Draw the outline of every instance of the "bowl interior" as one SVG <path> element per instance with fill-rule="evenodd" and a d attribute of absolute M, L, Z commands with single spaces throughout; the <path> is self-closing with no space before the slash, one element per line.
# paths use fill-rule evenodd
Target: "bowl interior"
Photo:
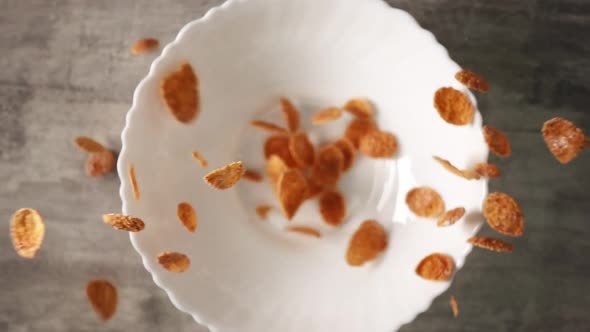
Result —
<path fill-rule="evenodd" d="M 391 331 L 426 309 L 433 297 L 445 290 L 449 284 L 425 281 L 416 276 L 413 270 L 421 258 L 433 252 L 447 252 L 461 266 L 470 247 L 465 242 L 481 224 L 480 206 L 486 192 L 487 181 L 468 181 L 448 173 L 431 158 L 434 154 L 452 161 L 456 166 L 466 168 L 487 159 L 479 112 L 471 126 L 457 127 L 444 123 L 433 107 L 433 93 L 442 86 L 452 86 L 469 94 L 453 77 L 459 68 L 435 39 L 403 11 L 392 9 L 379 1 L 326 0 L 271 1 L 230 1 L 200 21 L 189 24 L 155 62 L 147 78 L 138 87 L 123 136 L 124 148 L 119 160 L 119 174 L 127 174 L 127 166 L 133 162 L 142 197 L 135 202 L 126 176 L 122 176 L 123 212 L 144 218 L 147 229 L 132 236 L 132 241 L 158 285 L 164 288 L 177 306 L 214 330 L 225 331 Z M 292 224 L 317 223 L 326 236 L 318 240 L 282 231 L 286 224 L 268 184 L 243 181 L 230 190 L 215 191 L 201 180 L 208 171 L 236 160 L 264 173 L 263 141 L 268 136 L 249 127 L 249 122 L 257 118 L 283 122 L 278 106 L 279 96 L 292 97 L 302 113 L 302 121 L 314 141 L 319 144 L 341 136 L 350 116 L 319 128 L 310 125 L 310 115 L 325 106 L 340 106 L 350 97 L 363 96 L 375 103 L 379 128 L 395 133 L 400 145 L 399 155 L 393 160 L 360 159 L 340 184 L 349 206 L 346 223 L 336 230 L 321 224 L 316 199 L 306 202 Z M 158 92 L 161 78 L 187 60 L 199 75 L 202 110 L 197 120 L 187 126 L 178 122 L 167 112 Z M 347 265 L 344 258 L 349 237 L 364 219 L 378 219 L 390 233 L 390 246 L 381 258 L 358 269 Z M 417 185 L 429 186 L 441 193 L 448 208 L 464 206 L 467 216 L 453 227 L 437 228 L 432 220 L 415 218 L 404 205 L 405 192 Z M 156 256 L 165 250 L 187 253 L 193 265 L 182 275 L 165 271 L 156 263 Z M 199 221 L 195 234 L 187 232 L 176 218 L 176 204 L 185 201 L 195 206 Z M 265 222 L 254 214 L 255 205 L 266 203 L 276 207 Z M 210 168 L 201 168 L 190 155 L 197 150 L 208 160 Z"/>

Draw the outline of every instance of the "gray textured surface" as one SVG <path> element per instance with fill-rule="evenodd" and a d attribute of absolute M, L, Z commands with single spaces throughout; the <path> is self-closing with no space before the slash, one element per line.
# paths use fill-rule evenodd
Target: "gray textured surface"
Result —
<path fill-rule="evenodd" d="M 121 148 L 119 136 L 135 85 L 146 73 L 153 56 L 132 57 L 127 50 L 131 42 L 142 36 L 155 36 L 166 44 L 186 22 L 198 17 L 221 0 L 156 1 L 152 0 L 0 0 L 0 220 L 5 220 L 5 230 L 0 233 L 0 331 L 201 331 L 189 316 L 175 310 L 163 292 L 155 286 L 130 245 L 126 234 L 109 231 L 98 220 L 103 211 L 119 210 L 118 180 L 114 174 L 98 180 L 83 175 L 83 157 L 71 143 L 77 134 L 91 135 L 115 149 Z M 445 45 L 458 63 L 487 75 L 493 87 L 489 94 L 478 97 L 486 123 L 504 129 L 513 143 L 513 157 L 508 160 L 491 159 L 502 167 L 506 175 L 491 183 L 491 190 L 500 189 L 518 198 L 528 219 L 525 237 L 515 240 L 516 253 L 504 256 L 475 249 L 448 292 L 434 301 L 432 307 L 401 331 L 586 331 L 590 329 L 590 288 L 587 281 L 590 276 L 590 156 L 589 152 L 566 167 L 558 164 L 545 148 L 538 130 L 545 120 L 556 115 L 569 118 L 590 133 L 590 2 L 586 0 L 487 0 L 390 0 L 391 4 L 409 11 Z M 15 209 L 26 206 L 36 207 L 44 216 L 48 227 L 44 247 L 34 261 L 20 259 L 11 248 L 6 222 Z M 108 278 L 119 287 L 120 300 L 118 314 L 106 324 L 98 322 L 86 301 L 84 291 L 87 279 Z M 448 305 L 448 294 L 456 294 L 462 314 L 453 320 Z"/>

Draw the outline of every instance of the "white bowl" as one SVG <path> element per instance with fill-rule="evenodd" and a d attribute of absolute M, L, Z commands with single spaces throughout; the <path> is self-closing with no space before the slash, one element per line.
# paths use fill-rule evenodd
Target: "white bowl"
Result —
<path fill-rule="evenodd" d="M 184 27 L 175 41 L 167 46 L 136 90 L 122 138 L 123 147 L 118 164 L 124 213 L 144 218 L 146 230 L 131 235 L 131 241 L 157 285 L 166 291 L 174 305 L 214 331 L 262 332 L 267 331 L 393 331 L 427 309 L 432 300 L 448 288 L 451 282 L 433 282 L 420 278 L 413 272 L 420 259 L 434 251 L 451 255 L 459 268 L 472 247 L 465 242 L 482 224 L 480 209 L 487 190 L 487 181 L 467 181 L 446 171 L 431 158 L 435 154 L 451 161 L 463 169 L 487 159 L 488 152 L 481 133 L 481 117 L 478 111 L 472 125 L 457 127 L 442 121 L 433 106 L 433 93 L 442 86 L 452 86 L 475 98 L 453 78 L 460 67 L 450 59 L 445 49 L 406 12 L 391 8 L 379 0 L 231 0 Z M 275 211 L 265 223 L 255 216 L 254 207 L 262 202 L 278 205 L 267 184 L 242 181 L 232 189 L 216 192 L 201 180 L 206 171 L 242 159 L 248 167 L 263 169 L 262 143 L 265 135 L 248 127 L 250 120 L 263 118 L 279 120 L 278 97 L 290 96 L 301 108 L 307 129 L 311 112 L 323 106 L 342 105 L 349 97 L 366 96 L 376 104 L 379 127 L 394 132 L 400 142 L 400 154 L 393 160 L 360 159 L 340 184 L 350 209 L 345 224 L 336 230 L 323 226 L 324 235 L 320 240 L 282 231 L 286 221 Z M 159 80 L 185 60 L 191 64 L 199 76 L 203 109 L 197 120 L 187 125 L 177 122 L 166 109 L 159 95 Z M 361 267 L 348 267 L 344 258 L 349 237 L 363 220 L 375 217 L 390 233 L 390 246 L 377 261 Z M 405 193 L 415 185 L 431 186 L 441 193 L 448 208 L 463 206 L 467 211 L 466 217 L 451 227 L 438 228 L 433 221 L 414 217 L 404 203 Z M 183 273 L 167 272 L 157 264 L 156 255 L 167 250 L 183 252 L 191 258 L 191 268 Z M 199 223 L 196 233 L 188 233 L 176 218 L 176 206 L 181 201 L 189 201 L 197 211 Z M 348 117 L 311 132 L 315 142 L 340 135 Z M 316 201 L 307 201 L 292 223 L 320 222 Z M 126 171 L 133 162 L 142 197 L 135 202 Z M 191 151 L 198 150 L 208 159 L 210 167 L 204 170 L 192 158 Z"/>

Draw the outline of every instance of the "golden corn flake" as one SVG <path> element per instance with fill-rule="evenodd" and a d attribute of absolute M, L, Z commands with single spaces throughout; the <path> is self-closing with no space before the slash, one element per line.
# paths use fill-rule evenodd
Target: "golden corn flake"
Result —
<path fill-rule="evenodd" d="M 321 238 L 321 233 L 317 230 L 313 228 L 305 226 L 288 226 L 286 229 L 287 231 L 301 234 L 318 238 Z"/>
<path fill-rule="evenodd" d="M 444 226 L 449 226 L 455 224 L 457 221 L 463 217 L 465 213 L 465 209 L 462 207 L 458 207 L 445 212 L 444 214 L 439 217 L 437 222 L 437 226 L 441 227 Z"/>
<path fill-rule="evenodd" d="M 352 266 L 360 266 L 376 258 L 387 248 L 388 242 L 387 234 L 382 225 L 374 220 L 365 220 L 352 236 L 347 250 L 346 257 L 347 263 Z"/>
<path fill-rule="evenodd" d="M 271 155 L 266 164 L 266 172 L 268 177 L 272 184 L 276 184 L 280 176 L 289 169 L 285 162 L 277 155 Z"/>
<path fill-rule="evenodd" d="M 269 205 L 258 205 L 256 208 L 256 213 L 261 219 L 265 220 L 267 218 L 269 211 L 273 208 Z"/>
<path fill-rule="evenodd" d="M 490 150 L 500 157 L 509 157 L 511 154 L 511 146 L 507 138 L 504 133 L 497 129 L 489 126 L 484 126 L 483 129 L 484 138 Z"/>
<path fill-rule="evenodd" d="M 33 258 L 41 246 L 44 236 L 45 230 L 45 226 L 42 218 L 36 210 L 29 208 L 24 208 L 16 211 L 13 215 L 10 222 L 10 234 L 13 246 L 18 255 L 25 258 Z"/>
<path fill-rule="evenodd" d="M 293 157 L 290 151 L 289 144 L 290 146 L 290 140 L 289 136 L 281 135 L 274 135 L 267 139 L 264 146 L 264 150 L 265 158 L 269 159 L 271 155 L 276 155 L 280 157 L 285 163 L 289 167 L 296 167 L 297 163 Z"/>
<path fill-rule="evenodd" d="M 476 73 L 469 70 L 464 69 L 460 71 L 455 75 L 456 79 L 470 89 L 486 93 L 489 89 L 489 85 L 486 79 L 480 75 Z"/>
<path fill-rule="evenodd" d="M 350 100 L 344 105 L 344 109 L 357 117 L 362 118 L 368 118 L 374 116 L 374 107 L 368 99 L 362 98 L 355 98 Z"/>
<path fill-rule="evenodd" d="M 319 153 L 316 157 L 315 163 L 312 169 L 312 173 L 311 178 L 316 184 L 324 186 L 332 186 L 336 185 L 341 175 L 343 167 L 343 162 L 344 158 L 342 152 L 336 147 L 331 144 L 320 149 Z"/>
<path fill-rule="evenodd" d="M 486 219 L 491 228 L 502 234 L 515 237 L 521 236 L 524 232 L 524 217 L 521 208 L 515 200 L 507 194 L 499 192 L 495 192 L 489 194 L 486 198 L 484 205 L 483 212 Z"/>
<path fill-rule="evenodd" d="M 460 91 L 450 87 L 444 87 L 437 90 L 434 97 L 434 105 L 442 119 L 448 123 L 455 125 L 465 125 L 469 124 L 473 121 L 474 113 L 474 108 L 468 97 Z"/>
<path fill-rule="evenodd" d="M 359 144 L 359 148 L 360 152 L 367 156 L 374 158 L 390 158 L 394 156 L 397 152 L 398 146 L 397 141 L 394 135 L 388 132 L 373 130 L 362 137 Z"/>
<path fill-rule="evenodd" d="M 488 163 L 479 163 L 475 165 L 475 172 L 482 176 L 488 177 L 489 178 L 493 178 L 497 177 L 501 175 L 501 170 L 495 165 Z"/>
<path fill-rule="evenodd" d="M 290 137 L 289 146 L 290 155 L 292 156 L 298 166 L 302 168 L 313 165 L 315 158 L 315 150 L 313 145 L 308 138 L 307 134 L 302 132 L 295 134 Z"/>
<path fill-rule="evenodd" d="M 340 192 L 336 191 L 327 191 L 322 193 L 319 199 L 319 205 L 320 213 L 324 221 L 328 224 L 333 226 L 337 226 L 341 224 L 344 220 L 346 213 L 346 204 L 345 200 L 343 196 Z"/>
<path fill-rule="evenodd" d="M 137 232 L 143 230 L 145 226 L 144 222 L 139 218 L 118 214 L 103 214 L 103 222 L 113 227 L 114 229 L 127 231 L 132 232 Z"/>
<path fill-rule="evenodd" d="M 476 179 L 480 179 L 480 177 L 477 173 L 476 171 L 468 170 L 461 170 L 456 167 L 453 165 L 447 160 L 441 158 L 437 156 L 432 157 L 447 170 L 458 176 L 462 177 L 469 180 Z"/>
<path fill-rule="evenodd" d="M 423 217 L 435 217 L 441 214 L 444 210 L 444 202 L 441 196 L 434 190 L 428 187 L 417 187 L 407 192 L 405 200 L 407 205 L 412 212 L 418 216 Z"/>
<path fill-rule="evenodd" d="M 130 163 L 128 171 L 129 178 L 132 188 L 134 195 L 135 200 L 139 200 L 140 196 L 140 193 L 137 180 L 135 174 L 134 165 Z"/>
<path fill-rule="evenodd" d="M 253 127 L 269 133 L 276 134 L 280 134 L 284 135 L 288 134 L 288 130 L 284 128 L 270 122 L 257 120 L 255 120 L 250 123 Z"/>
<path fill-rule="evenodd" d="M 112 317 L 116 311 L 118 300 L 117 289 L 109 281 L 103 280 L 93 280 L 88 282 L 86 288 L 86 294 L 89 302 L 99 318 L 106 321 Z"/>
<path fill-rule="evenodd" d="M 159 42 L 157 39 L 151 38 L 144 38 L 137 41 L 132 45 L 131 52 L 132 54 L 137 55 L 153 51 L 154 50 L 159 47 Z"/>
<path fill-rule="evenodd" d="M 103 145 L 92 139 L 88 137 L 84 136 L 80 136 L 75 139 L 76 146 L 77 145 L 82 151 L 90 153 L 101 152 L 105 150 L 107 149 L 103 146 Z"/>
<path fill-rule="evenodd" d="M 315 125 L 320 125 L 334 121 L 338 119 L 342 116 L 342 109 L 341 109 L 337 107 L 330 107 L 321 110 L 313 114 L 312 119 L 312 124 Z"/>
<path fill-rule="evenodd" d="M 213 188 L 222 190 L 227 189 L 235 185 L 243 176 L 245 172 L 245 168 L 242 162 L 238 161 L 239 162 L 234 162 L 221 168 L 214 170 L 210 172 L 204 177 L 204 181 L 208 184 Z"/>
<path fill-rule="evenodd" d="M 455 318 L 457 318 L 459 314 L 458 305 L 458 304 L 454 296 L 452 294 L 450 297 L 450 302 L 449 302 L 452 309 L 454 319 Z"/>
<path fill-rule="evenodd" d="M 345 131 L 345 137 L 349 139 L 356 148 L 358 148 L 361 140 L 366 134 L 372 131 L 376 130 L 376 126 L 373 120 L 369 118 L 357 118 L 352 120 L 348 126 Z"/>
<path fill-rule="evenodd" d="M 186 202 L 180 202 L 177 207 L 177 216 L 180 221 L 189 232 L 195 232 L 198 222 L 197 214 L 195 210 L 190 203 Z"/>
<path fill-rule="evenodd" d="M 259 173 L 255 171 L 250 169 L 246 169 L 243 176 L 244 179 L 254 182 L 261 182 L 263 179 L 262 175 Z"/>
<path fill-rule="evenodd" d="M 177 71 L 171 73 L 164 77 L 161 83 L 160 90 L 161 95 L 168 109 L 179 122 L 188 123 L 196 118 L 200 110 L 199 84 L 198 79 L 189 63 L 183 63 Z"/>
<path fill-rule="evenodd" d="M 112 151 L 108 150 L 103 150 L 103 151 L 91 153 L 88 156 L 85 163 L 85 171 L 88 176 L 92 176 L 94 177 L 98 176 L 102 176 L 109 173 L 114 169 L 116 162 L 115 157 Z"/>
<path fill-rule="evenodd" d="M 207 161 L 199 152 L 195 151 L 193 151 L 192 154 L 193 158 L 199 162 L 202 167 L 206 167 L 208 166 L 208 162 Z"/>
<path fill-rule="evenodd" d="M 280 175 L 277 183 L 279 200 L 280 201 L 283 213 L 288 220 L 291 220 L 303 202 L 304 202 L 308 195 L 307 182 L 302 172 L 297 169 L 290 169 Z"/>
<path fill-rule="evenodd" d="M 291 132 L 298 132 L 300 125 L 300 115 L 298 111 L 290 100 L 286 98 L 281 98 L 280 103 L 281 103 L 281 107 L 287 123 L 287 126 Z"/>
<path fill-rule="evenodd" d="M 499 239 L 492 238 L 488 237 L 482 237 L 474 236 L 467 241 L 477 247 L 483 248 L 489 250 L 499 252 L 513 252 L 513 246 L 512 244 Z"/>
<path fill-rule="evenodd" d="M 589 141 L 586 137 L 581 129 L 577 127 L 571 122 L 565 119 L 556 117 L 545 122 L 542 129 L 543 138 L 550 151 L 560 163 L 567 164 L 578 156 L 584 148 L 588 145 Z"/>
<path fill-rule="evenodd" d="M 187 270 L 190 266 L 190 259 L 184 254 L 177 252 L 163 252 L 157 256 L 158 262 L 162 267 L 171 272 L 183 272 Z"/>
<path fill-rule="evenodd" d="M 454 271 L 455 265 L 453 259 L 449 256 L 444 254 L 438 253 L 434 253 L 422 259 L 416 268 L 415 272 L 424 279 L 436 281 L 444 281 L 449 280 L 452 276 Z"/>
<path fill-rule="evenodd" d="M 354 146 L 351 141 L 347 138 L 343 137 L 334 142 L 334 146 L 335 146 L 342 152 L 343 158 L 343 171 L 346 171 L 351 168 L 356 156 L 356 150 Z"/>

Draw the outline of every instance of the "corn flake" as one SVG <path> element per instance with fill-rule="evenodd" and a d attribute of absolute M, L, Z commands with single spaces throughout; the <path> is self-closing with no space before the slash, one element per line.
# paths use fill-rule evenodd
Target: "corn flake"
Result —
<path fill-rule="evenodd" d="M 437 90 L 434 97 L 434 105 L 442 119 L 448 123 L 459 126 L 469 124 L 473 121 L 474 113 L 474 108 L 468 97 L 460 91 L 450 87 L 444 87 Z"/>
<path fill-rule="evenodd" d="M 77 145 L 82 151 L 90 153 L 101 152 L 107 149 L 101 144 L 91 138 L 84 136 L 80 136 L 75 139 L 76 146 Z"/>
<path fill-rule="evenodd" d="M 352 266 L 360 266 L 376 258 L 387 248 L 388 242 L 387 234 L 382 225 L 374 220 L 365 220 L 352 236 L 347 250 L 346 257 L 347 263 Z"/>
<path fill-rule="evenodd" d="M 297 169 L 290 169 L 282 173 L 278 180 L 278 194 L 283 213 L 288 220 L 291 220 L 301 205 L 307 197 L 307 182 L 301 171 Z"/>
<path fill-rule="evenodd" d="M 103 280 L 93 280 L 88 282 L 86 288 L 86 295 L 93 309 L 102 320 L 110 320 L 116 311 L 118 300 L 117 289 L 109 281 Z"/>
<path fill-rule="evenodd" d="M 441 227 L 444 226 L 449 226 L 454 224 L 465 215 L 465 208 L 461 207 L 458 207 L 445 212 L 444 214 L 439 217 L 437 222 L 437 226 Z"/>
<path fill-rule="evenodd" d="M 460 71 L 455 75 L 456 79 L 470 89 L 486 93 L 489 89 L 489 85 L 486 79 L 482 76 L 474 72 L 469 70 L 464 69 Z"/>
<path fill-rule="evenodd" d="M 265 158 L 269 159 L 271 155 L 276 155 L 280 157 L 285 163 L 289 167 L 297 167 L 297 163 L 293 157 L 290 151 L 289 144 L 290 146 L 290 140 L 289 136 L 279 135 L 274 135 L 267 139 L 264 146 L 264 150 Z"/>
<path fill-rule="evenodd" d="M 301 133 L 294 134 L 290 137 L 289 146 L 289 151 L 291 156 L 292 156 L 298 167 L 302 168 L 313 165 L 315 158 L 315 152 L 313 144 L 310 141 L 306 133 L 300 132 Z"/>
<path fill-rule="evenodd" d="M 484 138 L 490 150 L 500 157 L 509 157 L 511 154 L 511 146 L 507 137 L 499 130 L 495 128 L 488 126 L 483 126 L 483 132 Z"/>
<path fill-rule="evenodd" d="M 34 257 L 42 244 L 45 232 L 45 226 L 42 218 L 36 210 L 29 208 L 23 208 L 16 211 L 13 215 L 10 222 L 10 234 L 13 246 L 19 256 L 30 259 Z"/>
<path fill-rule="evenodd" d="M 359 144 L 359 148 L 360 152 L 370 157 L 375 158 L 390 158 L 394 156 L 397 152 L 398 146 L 397 141 L 394 135 L 388 132 L 373 130 L 362 137 Z"/>
<path fill-rule="evenodd" d="M 452 277 L 454 270 L 455 265 L 453 259 L 449 256 L 444 254 L 438 253 L 434 253 L 429 255 L 422 259 L 416 268 L 415 272 L 424 279 L 436 281 L 444 281 L 448 280 Z"/>
<path fill-rule="evenodd" d="M 550 151 L 560 163 L 567 164 L 578 156 L 584 148 L 588 145 L 589 141 L 586 137 L 581 129 L 577 127 L 571 122 L 565 119 L 556 117 L 545 122 L 542 129 L 543 138 Z"/>
<path fill-rule="evenodd" d="M 409 191 L 406 195 L 405 201 L 410 210 L 419 217 L 435 217 L 441 214 L 444 210 L 444 202 L 441 196 L 434 190 L 428 187 L 417 187 Z"/>
<path fill-rule="evenodd" d="M 192 154 L 193 158 L 197 161 L 199 162 L 202 167 L 206 167 L 208 166 L 208 162 L 207 161 L 199 152 L 195 151 L 193 151 Z"/>
<path fill-rule="evenodd" d="M 475 165 L 475 172 L 482 176 L 488 177 L 489 178 L 493 178 L 497 177 L 501 175 L 501 170 L 495 165 L 488 163 L 479 163 Z"/>
<path fill-rule="evenodd" d="M 354 162 L 356 155 L 356 150 L 354 146 L 351 141 L 347 138 L 343 137 L 334 142 L 334 146 L 335 146 L 342 152 L 343 158 L 343 171 L 346 171 L 351 168 Z"/>
<path fill-rule="evenodd" d="M 251 122 L 251 126 L 258 129 L 262 130 L 262 131 L 274 134 L 286 135 L 288 133 L 287 129 L 277 125 L 270 122 L 258 120 L 255 120 Z"/>
<path fill-rule="evenodd" d="M 245 172 L 245 168 L 241 161 L 230 163 L 230 164 L 221 168 L 214 170 L 209 173 L 204 177 L 204 181 L 208 184 L 213 188 L 222 190 L 227 189 L 231 187 L 237 183 L 243 176 Z"/>
<path fill-rule="evenodd" d="M 457 318 L 459 314 L 458 305 L 458 304 L 454 296 L 452 294 L 450 297 L 450 302 L 449 302 L 452 309 L 454 319 L 455 318 Z"/>
<path fill-rule="evenodd" d="M 344 105 L 344 109 L 357 117 L 362 118 L 368 118 L 374 116 L 374 107 L 368 99 L 364 98 L 355 98 L 350 100 Z"/>
<path fill-rule="evenodd" d="M 137 180 L 135 174 L 134 165 L 130 163 L 128 171 L 129 178 L 132 188 L 134 195 L 135 200 L 139 200 L 140 196 L 140 193 Z"/>
<path fill-rule="evenodd" d="M 447 160 L 441 158 L 437 156 L 432 157 L 447 170 L 456 175 L 464 178 L 468 180 L 479 179 L 480 179 L 480 176 L 478 175 L 476 171 L 468 170 L 461 170 L 456 167 L 453 165 Z"/>
<path fill-rule="evenodd" d="M 177 252 L 163 252 L 157 256 L 158 263 L 165 269 L 171 272 L 183 272 L 187 270 L 190 266 L 190 259 L 184 254 Z"/>
<path fill-rule="evenodd" d="M 320 213 L 324 221 L 328 224 L 333 226 L 337 226 L 341 224 L 344 220 L 346 213 L 346 202 L 343 196 L 340 192 L 336 191 L 326 191 L 321 194 L 319 199 L 319 203 Z"/>
<path fill-rule="evenodd" d="M 85 171 L 88 176 L 92 176 L 94 177 L 98 176 L 102 176 L 109 173 L 114 169 L 116 162 L 115 157 L 112 151 L 108 150 L 103 150 L 103 151 L 91 153 L 88 156 L 85 163 Z"/>
<path fill-rule="evenodd" d="M 243 178 L 250 181 L 255 182 L 261 182 L 263 179 L 262 175 L 259 173 L 255 171 L 250 169 L 246 169 L 243 175 Z"/>
<path fill-rule="evenodd" d="M 482 237 L 474 236 L 467 241 L 477 247 L 483 248 L 489 250 L 499 252 L 513 252 L 513 244 L 498 239 L 487 237 Z"/>
<path fill-rule="evenodd" d="M 135 55 L 143 54 L 154 50 L 159 47 L 159 42 L 157 39 L 151 38 L 144 38 L 137 41 L 133 44 L 131 49 L 131 53 Z"/>
<path fill-rule="evenodd" d="M 139 218 L 118 214 L 103 214 L 103 222 L 111 226 L 117 230 L 122 230 L 132 232 L 137 232 L 143 230 L 145 227 L 145 223 Z"/>
<path fill-rule="evenodd" d="M 345 131 L 345 137 L 349 139 L 356 148 L 358 148 L 361 140 L 365 135 L 372 131 L 376 130 L 376 126 L 373 120 L 369 118 L 356 118 L 350 122 L 348 126 Z"/>
<path fill-rule="evenodd" d="M 261 219 L 265 220 L 267 218 L 269 211 L 273 208 L 269 205 L 258 205 L 256 208 L 256 213 Z"/>
<path fill-rule="evenodd" d="M 288 226 L 286 229 L 287 231 L 297 233 L 314 237 L 319 238 L 321 238 L 321 233 L 317 230 L 313 228 L 305 226 Z"/>
<path fill-rule="evenodd" d="M 281 98 L 280 101 L 282 110 L 290 132 L 298 132 L 300 125 L 300 113 L 289 99 L 285 98 Z"/>
<path fill-rule="evenodd" d="M 161 95 L 168 109 L 179 122 L 188 123 L 194 120 L 197 116 L 200 110 L 199 84 L 198 79 L 189 63 L 183 63 L 178 70 L 165 76 L 161 83 L 160 90 Z"/>
<path fill-rule="evenodd" d="M 312 124 L 315 125 L 320 125 L 334 121 L 338 119 L 342 116 L 342 109 L 341 109 L 337 107 L 329 107 L 324 109 L 323 109 L 313 114 L 312 119 Z"/>
<path fill-rule="evenodd" d="M 180 221 L 189 232 L 195 232 L 198 222 L 197 214 L 195 210 L 190 203 L 186 202 L 180 202 L 177 207 L 177 216 Z"/>
<path fill-rule="evenodd" d="M 486 198 L 484 205 L 483 212 L 486 219 L 491 228 L 502 234 L 515 237 L 521 236 L 524 232 L 524 219 L 521 208 L 515 200 L 507 194 L 499 192 L 495 192 L 489 194 Z"/>
<path fill-rule="evenodd" d="M 342 152 L 336 147 L 331 144 L 320 149 L 319 153 L 316 157 L 315 163 L 312 169 L 312 173 L 311 178 L 316 184 L 324 186 L 334 186 L 340 178 L 342 171 L 344 158 Z"/>

